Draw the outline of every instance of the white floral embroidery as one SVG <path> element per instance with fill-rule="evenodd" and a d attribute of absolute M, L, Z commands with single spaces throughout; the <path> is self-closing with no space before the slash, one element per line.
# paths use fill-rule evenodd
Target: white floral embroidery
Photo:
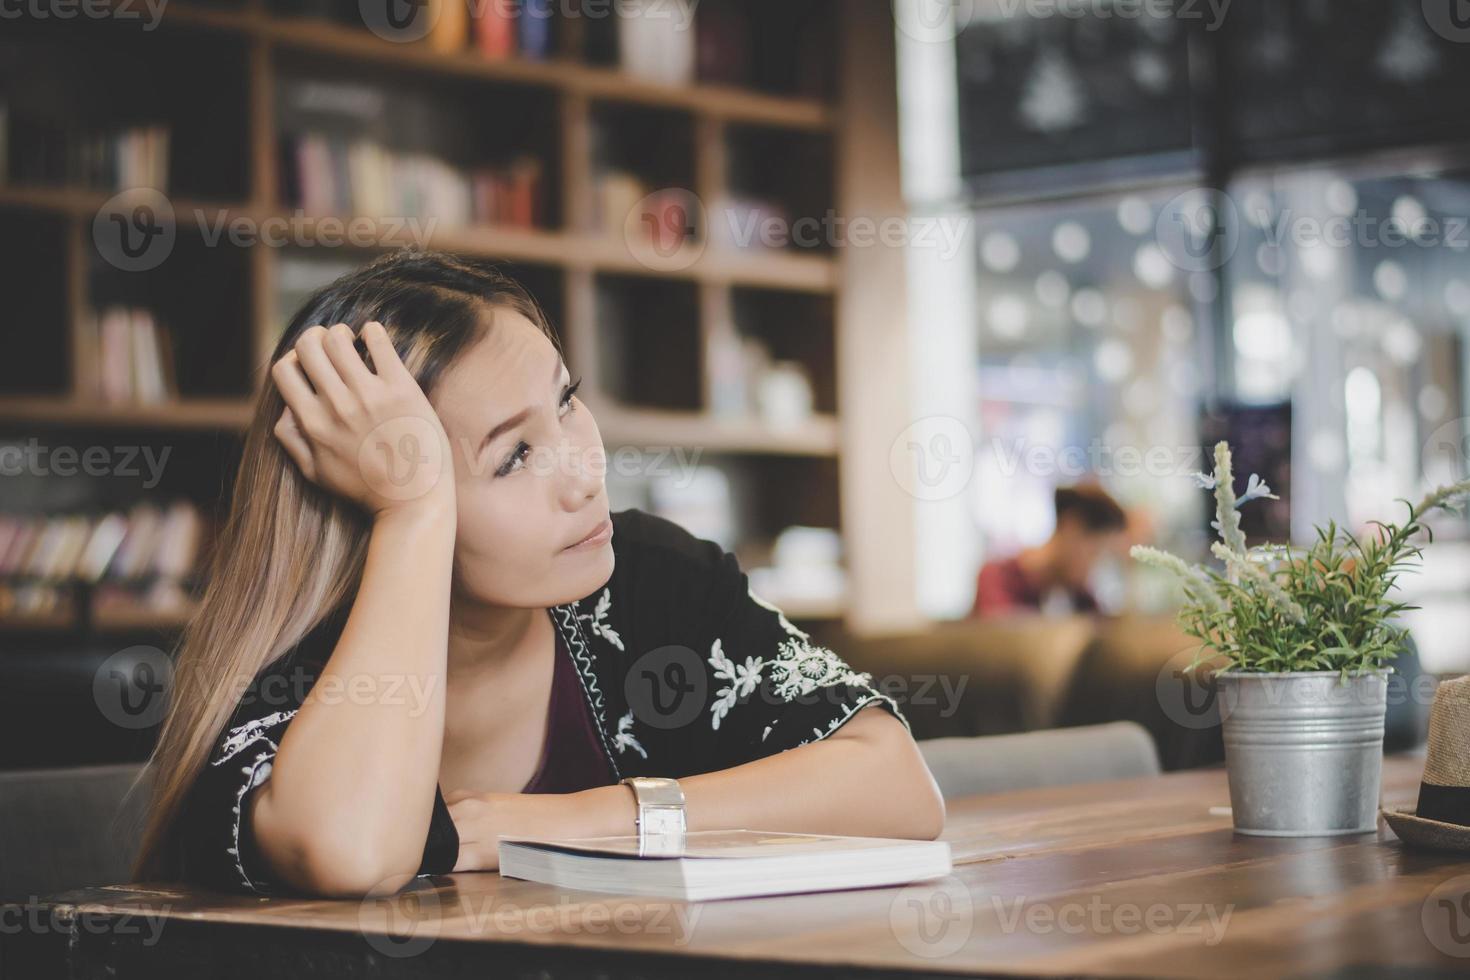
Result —
<path fill-rule="evenodd" d="M 269 729 L 288 721 L 297 713 L 297 709 L 278 711 L 258 719 L 252 720 L 229 730 L 222 744 L 221 758 L 212 761 L 211 765 L 221 765 L 233 758 L 248 746 L 263 743 L 266 748 L 257 753 L 252 763 L 241 768 L 244 779 L 236 793 L 231 830 L 233 846 L 226 849 L 233 858 L 236 870 L 242 883 L 253 891 L 261 892 L 261 884 L 252 880 L 244 868 L 240 853 L 243 798 L 249 790 L 265 781 L 271 773 L 278 744 L 264 733 Z"/>
<path fill-rule="evenodd" d="M 621 779 L 622 775 L 607 736 L 607 719 L 606 704 L 594 665 L 594 659 L 583 636 L 575 604 L 566 604 L 552 608 L 553 617 L 560 628 L 578 667 L 579 679 L 592 707 L 599 739 L 616 778 Z"/>
<path fill-rule="evenodd" d="M 867 686 L 871 680 L 871 674 L 856 672 L 834 652 L 824 647 L 793 639 L 783 642 L 778 649 L 781 655 L 770 662 L 772 679 L 776 686 L 777 693 L 788 700 L 811 693 L 818 688 L 841 684 Z"/>
<path fill-rule="evenodd" d="M 233 846 L 226 851 L 233 856 L 236 869 L 243 884 L 253 891 L 260 892 L 265 883 L 252 880 L 246 872 L 240 854 L 240 838 L 242 818 L 243 797 L 250 789 L 263 783 L 269 776 L 273 767 L 272 759 L 274 755 L 274 751 L 259 753 L 253 764 L 242 767 L 241 772 L 245 775 L 245 779 L 236 794 L 236 800 L 232 810 L 234 816 L 232 831 Z M 270 743 L 273 751 L 276 743 Z"/>
<path fill-rule="evenodd" d="M 610 588 L 605 587 L 600 596 L 593 613 L 577 615 L 579 619 L 587 621 L 588 627 L 592 634 L 603 637 L 620 650 L 625 649 L 619 633 L 604 621 L 610 609 L 611 603 Z"/>
<path fill-rule="evenodd" d="M 296 714 L 297 708 L 289 711 L 278 711 L 258 719 L 252 720 L 229 730 L 223 742 L 221 757 L 212 764 L 219 765 L 231 758 L 249 744 L 262 736 L 265 730 L 290 719 Z"/>
<path fill-rule="evenodd" d="M 724 653 L 721 639 L 715 639 L 708 662 L 714 667 L 714 678 L 728 682 L 716 692 L 716 699 L 712 706 L 712 728 L 716 729 L 737 701 L 755 689 L 766 670 L 777 694 L 789 701 L 811 693 L 818 688 L 842 684 L 865 688 L 873 692 L 829 722 L 826 732 L 814 727 L 813 731 L 819 740 L 839 728 L 859 708 L 875 700 L 880 700 L 892 706 L 895 714 L 909 727 L 892 698 L 872 689 L 870 673 L 856 671 L 830 649 L 797 639 L 788 639 L 778 646 L 778 656 L 769 660 L 748 655 L 744 664 L 736 664 Z M 776 722 L 764 727 L 761 740 L 766 741 Z M 798 745 L 807 744 L 811 739 L 803 739 Z"/>
<path fill-rule="evenodd" d="M 634 718 L 632 708 L 618 720 L 618 730 L 613 739 L 614 744 L 620 753 L 625 751 L 629 748 L 634 748 L 644 759 L 648 757 L 646 752 L 631 731 Z"/>
<path fill-rule="evenodd" d="M 717 730 L 728 711 L 740 697 L 748 696 L 756 687 L 761 679 L 761 671 L 766 663 L 760 658 L 748 655 L 744 664 L 735 664 L 723 652 L 721 639 L 717 638 L 712 645 L 709 663 L 715 668 L 714 675 L 716 679 L 728 681 L 727 685 L 716 692 L 717 699 L 712 705 L 712 728 Z"/>
<path fill-rule="evenodd" d="M 819 741 L 827 737 L 839 728 L 860 709 L 875 701 L 881 701 L 892 707 L 893 712 L 910 732 L 912 731 L 908 721 L 899 710 L 895 701 L 890 697 L 881 693 L 876 693 L 846 708 L 843 715 L 830 721 L 826 731 L 813 727 L 815 739 L 807 738 L 798 742 L 796 747 L 808 744 L 814 740 Z"/>

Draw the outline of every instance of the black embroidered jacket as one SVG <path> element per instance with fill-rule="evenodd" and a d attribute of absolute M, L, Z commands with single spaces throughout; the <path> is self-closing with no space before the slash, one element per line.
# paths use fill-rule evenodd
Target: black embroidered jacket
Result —
<path fill-rule="evenodd" d="M 607 583 L 590 596 L 548 610 L 573 659 L 616 777 L 635 775 L 686 776 L 724 769 L 827 737 L 867 704 L 878 702 L 908 726 L 896 703 L 829 649 L 816 645 L 774 606 L 752 592 L 733 554 L 665 519 L 635 508 L 612 513 L 615 568 Z M 342 609 L 318 625 L 297 646 L 264 669 L 246 691 L 190 792 L 180 818 L 186 880 L 221 889 L 271 894 L 290 890 L 272 878 L 247 831 L 251 793 L 268 778 L 279 741 L 336 642 L 348 610 Z M 441 791 L 437 791 L 419 875 L 449 873 L 457 860 L 459 840 Z"/>

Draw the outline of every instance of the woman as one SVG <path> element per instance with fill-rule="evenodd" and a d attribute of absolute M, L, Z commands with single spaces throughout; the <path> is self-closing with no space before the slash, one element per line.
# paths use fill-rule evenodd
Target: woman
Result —
<path fill-rule="evenodd" d="M 578 837 L 636 833 L 637 802 L 625 776 L 676 777 L 684 795 L 688 831 L 738 827 L 933 839 L 944 825 L 943 801 L 895 703 L 753 593 L 732 554 L 640 509 L 609 513 L 599 432 L 568 374 L 553 332 L 531 296 L 501 274 L 445 255 L 409 250 L 386 256 L 318 291 L 293 318 L 272 356 L 271 381 L 261 391 L 202 607 L 181 638 L 169 712 L 152 760 L 154 790 L 135 878 L 173 878 L 264 894 L 287 890 L 339 897 L 394 893 L 418 875 L 496 869 L 500 834 Z"/>

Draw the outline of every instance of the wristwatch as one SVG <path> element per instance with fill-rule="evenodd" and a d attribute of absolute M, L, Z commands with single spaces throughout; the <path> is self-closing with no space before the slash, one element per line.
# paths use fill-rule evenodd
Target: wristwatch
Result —
<path fill-rule="evenodd" d="M 676 779 L 667 777 L 630 776 L 622 779 L 621 783 L 629 786 L 634 793 L 638 809 L 636 824 L 639 840 L 640 855 L 651 854 L 679 854 L 683 852 L 685 835 L 687 827 L 684 796 Z"/>

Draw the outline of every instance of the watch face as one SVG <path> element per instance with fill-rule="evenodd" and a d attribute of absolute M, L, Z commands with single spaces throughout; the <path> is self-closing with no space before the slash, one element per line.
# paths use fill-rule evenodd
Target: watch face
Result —
<path fill-rule="evenodd" d="M 658 807 L 644 809 L 641 815 L 642 819 L 641 829 L 643 834 L 683 834 L 686 824 L 683 808 L 670 808 Z"/>

